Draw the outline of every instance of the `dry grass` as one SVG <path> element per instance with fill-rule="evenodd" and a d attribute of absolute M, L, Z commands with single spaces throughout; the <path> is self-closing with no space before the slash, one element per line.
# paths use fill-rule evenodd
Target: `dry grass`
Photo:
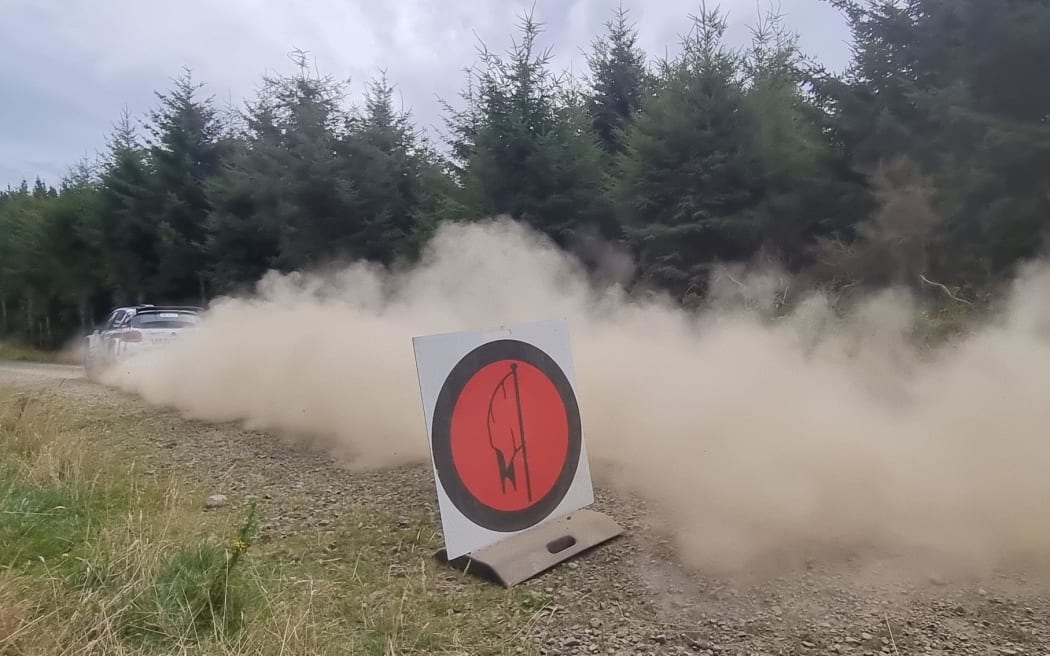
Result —
<path fill-rule="evenodd" d="M 147 474 L 145 464 L 151 456 L 133 420 L 82 407 L 74 411 L 59 398 L 0 390 L 0 656 L 119 654 L 518 654 L 521 632 L 546 601 L 524 591 L 502 591 L 440 567 L 429 558 L 438 538 L 423 519 L 410 525 L 362 512 L 343 518 L 329 535 L 302 534 L 274 543 L 254 542 L 243 509 L 229 508 L 209 513 L 201 511 L 201 486 L 190 477 Z"/>
<path fill-rule="evenodd" d="M 14 342 L 0 340 L 0 361 L 36 362 L 58 364 L 68 364 L 75 365 L 80 363 L 80 358 L 78 354 L 71 350 L 45 351 L 37 349 Z"/>

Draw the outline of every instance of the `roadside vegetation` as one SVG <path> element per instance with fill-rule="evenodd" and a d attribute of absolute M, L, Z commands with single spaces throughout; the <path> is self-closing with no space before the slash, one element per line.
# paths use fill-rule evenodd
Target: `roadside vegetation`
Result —
<path fill-rule="evenodd" d="M 262 512 L 251 503 L 204 510 L 206 491 L 186 472 L 163 473 L 146 442 L 140 422 L 105 411 L 68 407 L 68 402 L 45 392 L 30 393 L 0 388 L 0 655 L 205 653 L 209 654 L 364 654 L 519 653 L 520 633 L 544 606 L 544 600 L 529 591 L 504 591 L 439 566 L 430 558 L 439 540 L 427 521 L 402 522 L 365 512 L 340 518 L 325 539 L 307 532 L 271 542 L 258 538 Z"/>
<path fill-rule="evenodd" d="M 80 364 L 78 354 L 70 350 L 45 350 L 25 345 L 18 342 L 0 340 L 0 361 L 33 362 L 60 364 Z"/>
<path fill-rule="evenodd" d="M 157 104 L 116 115 L 106 149 L 96 161 L 73 162 L 63 180 L 28 179 L 0 192 L 0 336 L 49 349 L 89 330 L 115 303 L 207 303 L 218 296 L 251 288 L 268 270 L 295 271 L 355 260 L 402 267 L 418 261 L 423 246 L 441 223 L 509 214 L 600 270 L 604 258 L 595 237 L 632 256 L 631 289 L 661 289 L 688 305 L 704 298 L 712 273 L 724 262 L 782 270 L 791 280 L 778 299 L 788 306 L 814 287 L 843 300 L 892 285 L 929 300 L 980 308 L 1014 276 L 1019 265 L 1043 254 L 1050 231 L 1050 125 L 1050 4 L 1044 0 L 827 0 L 843 16 L 853 35 L 849 67 L 833 72 L 812 61 L 780 15 L 762 10 L 761 16 L 731 15 L 755 28 L 751 42 L 739 48 L 728 42 L 729 12 L 708 1 L 681 19 L 678 42 L 643 50 L 631 13 L 613 12 L 591 44 L 559 44 L 562 56 L 585 46 L 587 66 L 563 73 L 551 58 L 542 23 L 528 15 L 507 30 L 514 47 L 485 49 L 467 69 L 460 98 L 446 98 L 445 124 L 432 132 L 400 107 L 396 80 L 342 82 L 345 71 L 322 73 L 327 63 L 297 52 L 292 72 L 267 74 L 245 104 L 226 108 L 188 70 L 157 96 Z"/>

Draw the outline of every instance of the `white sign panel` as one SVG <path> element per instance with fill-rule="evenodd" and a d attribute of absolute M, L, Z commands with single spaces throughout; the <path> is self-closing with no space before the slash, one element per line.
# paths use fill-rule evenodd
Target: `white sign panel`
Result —
<path fill-rule="evenodd" d="M 413 344 L 447 553 L 450 560 L 493 544 L 546 521 L 561 517 L 593 503 L 593 492 L 578 403 L 576 398 L 567 324 L 563 319 L 515 325 L 496 334 L 481 330 L 413 338 Z"/>

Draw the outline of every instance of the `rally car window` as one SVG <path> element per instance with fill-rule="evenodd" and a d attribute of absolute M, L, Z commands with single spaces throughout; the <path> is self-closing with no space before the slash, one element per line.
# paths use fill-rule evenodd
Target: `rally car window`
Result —
<path fill-rule="evenodd" d="M 106 325 L 105 329 L 109 330 L 118 327 L 123 321 L 126 315 L 126 311 L 117 311 Z"/>
<path fill-rule="evenodd" d="M 198 324 L 198 319 L 195 315 L 187 313 L 165 312 L 153 313 L 141 313 L 134 316 L 131 321 L 131 326 L 136 328 L 155 329 L 182 328 L 192 327 Z"/>

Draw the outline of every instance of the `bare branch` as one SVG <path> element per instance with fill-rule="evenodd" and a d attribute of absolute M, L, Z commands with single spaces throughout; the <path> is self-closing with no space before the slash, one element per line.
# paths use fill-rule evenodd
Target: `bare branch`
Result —
<path fill-rule="evenodd" d="M 972 306 L 973 303 L 965 299 L 959 297 L 952 293 L 948 287 L 942 284 L 930 280 L 922 274 L 919 275 L 922 281 L 929 285 L 941 288 L 949 298 L 955 301 Z"/>
<path fill-rule="evenodd" d="M 746 285 L 743 283 L 735 279 L 732 275 L 727 273 L 727 278 L 728 276 L 729 280 L 736 284 L 740 287 L 746 291 Z"/>

